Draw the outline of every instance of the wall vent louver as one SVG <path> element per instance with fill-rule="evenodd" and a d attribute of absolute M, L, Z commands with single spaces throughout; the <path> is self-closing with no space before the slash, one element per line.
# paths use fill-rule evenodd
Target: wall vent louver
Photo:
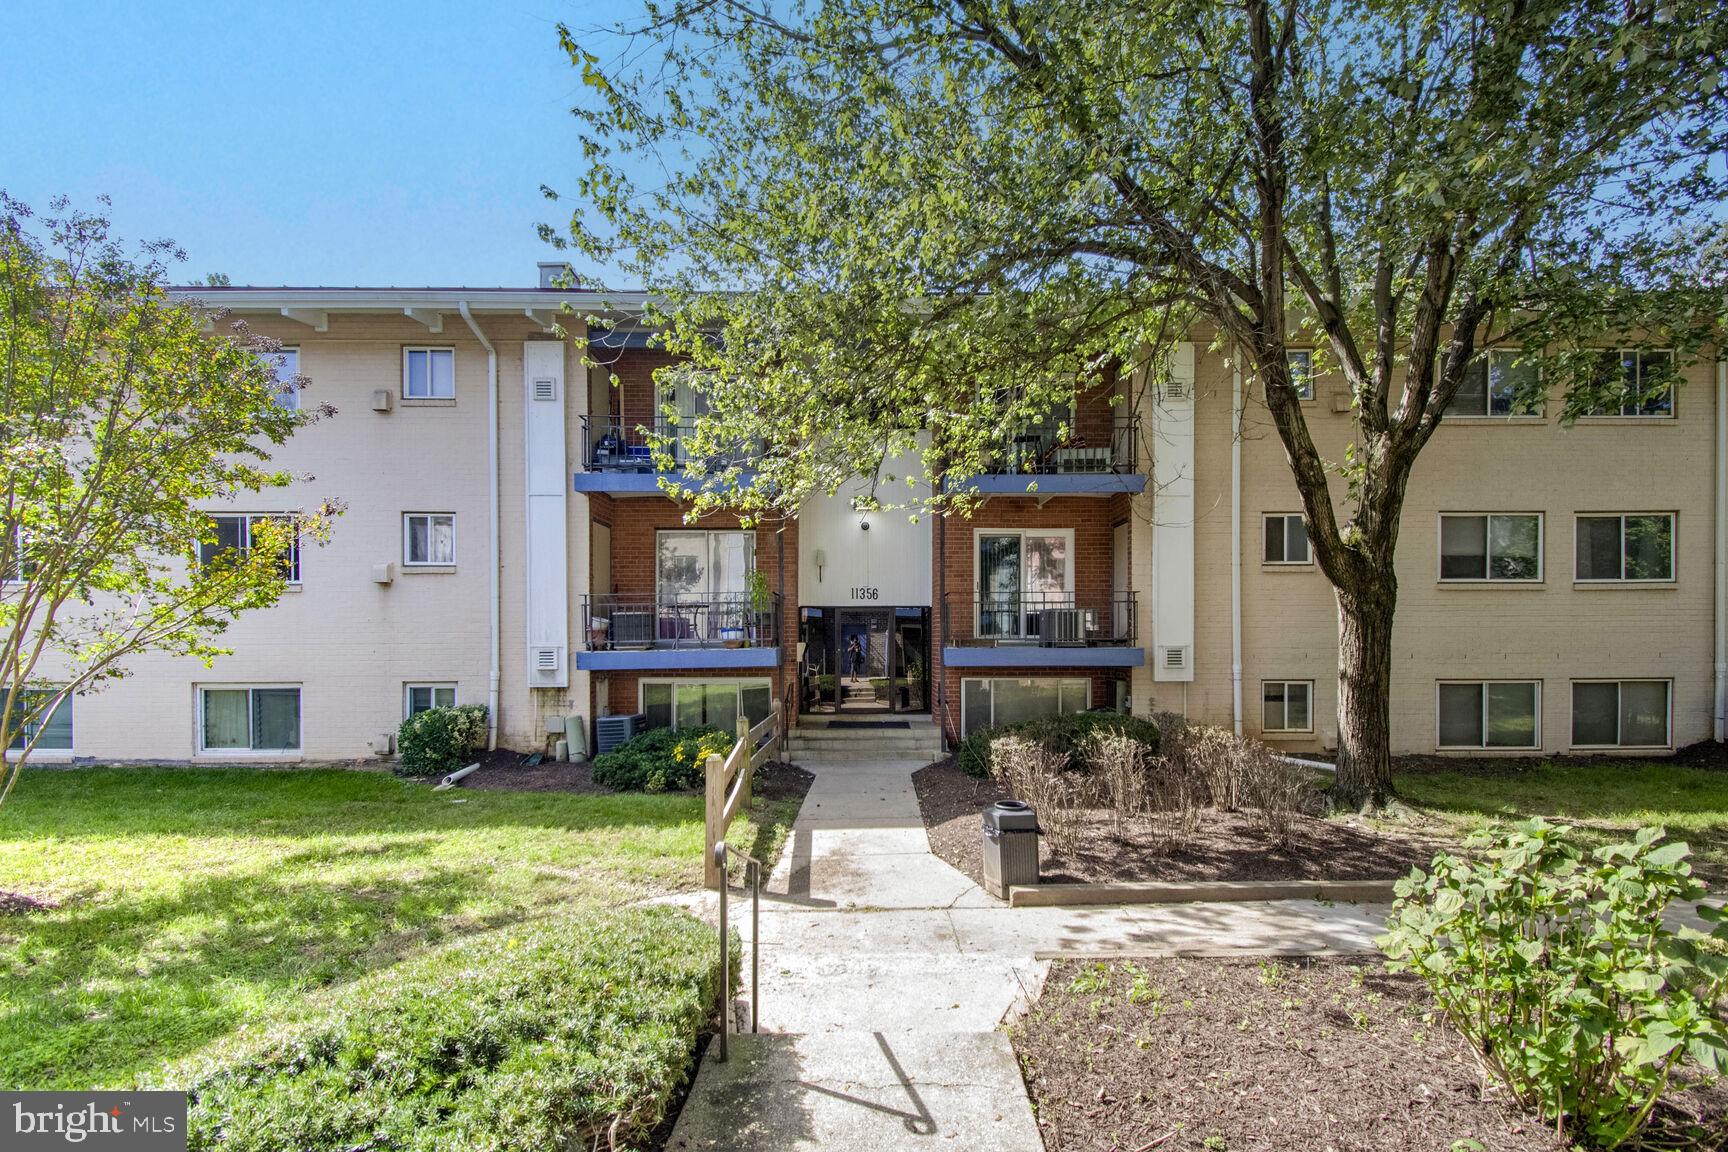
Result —
<path fill-rule="evenodd" d="M 560 666 L 560 649 L 555 646 L 544 646 L 533 649 L 534 670 L 541 672 L 557 672 Z"/>
<path fill-rule="evenodd" d="M 535 401 L 557 401 L 557 382 L 551 378 L 535 378 L 532 383 L 532 396 Z"/>
<path fill-rule="evenodd" d="M 1166 669 L 1179 670 L 1187 667 L 1187 649 L 1183 647 L 1168 647 L 1163 650 L 1163 664 Z"/>
<path fill-rule="evenodd" d="M 1188 394 L 1188 385 L 1185 380 L 1173 377 L 1165 381 L 1163 388 L 1163 397 L 1168 400 L 1178 400 L 1186 398 Z"/>

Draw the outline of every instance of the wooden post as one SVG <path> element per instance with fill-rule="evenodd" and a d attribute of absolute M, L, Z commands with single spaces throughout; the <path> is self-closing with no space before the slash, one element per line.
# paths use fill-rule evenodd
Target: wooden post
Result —
<path fill-rule="evenodd" d="M 705 766 L 705 806 L 703 867 L 705 888 L 717 890 L 723 881 L 715 859 L 714 850 L 722 835 L 721 824 L 726 794 L 723 758 L 717 754 L 709 754 Z"/>
<path fill-rule="evenodd" d="M 736 726 L 737 740 L 742 745 L 739 771 L 743 777 L 740 786 L 738 812 L 741 812 L 750 805 L 753 777 L 752 762 L 754 750 L 751 746 L 750 733 L 753 727 L 746 715 L 741 714 L 737 717 Z"/>

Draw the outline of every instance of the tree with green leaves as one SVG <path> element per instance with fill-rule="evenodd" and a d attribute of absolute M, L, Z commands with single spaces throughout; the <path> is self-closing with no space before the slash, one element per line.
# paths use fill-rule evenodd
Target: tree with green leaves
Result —
<path fill-rule="evenodd" d="M 108 220 L 56 201 L 44 219 L 0 192 L 0 671 L 0 749 L 10 749 L 0 793 L 3 802 L 63 703 L 126 674 L 129 660 L 147 651 L 214 659 L 221 633 L 239 613 L 272 605 L 285 589 L 288 555 L 301 541 L 323 539 L 338 508 L 330 503 L 278 521 L 255 521 L 244 547 L 223 547 L 210 516 L 211 506 L 249 493 L 286 486 L 299 478 L 270 464 L 270 449 L 331 410 L 300 403 L 304 379 L 279 377 L 279 346 L 236 325 L 225 335 L 208 331 L 217 316 L 200 305 L 171 301 L 163 286 L 173 246 L 150 242 L 132 254 L 110 237 Z"/>
<path fill-rule="evenodd" d="M 585 162 L 568 244 L 641 276 L 662 295 L 655 317 L 703 378 L 709 410 L 680 436 L 691 459 L 761 439 L 749 469 L 718 467 L 690 496 L 781 513 L 929 436 L 931 466 L 951 477 L 981 471 L 1004 429 L 1060 409 L 1079 383 L 1124 370 L 1157 376 L 1175 343 L 1203 332 L 1245 375 L 1276 431 L 1304 506 L 1316 563 L 1335 589 L 1340 638 L 1337 803 L 1374 807 L 1391 797 L 1388 699 L 1400 516 L 1413 466 L 1485 349 L 1508 349 L 1541 364 L 1518 401 L 1559 393 L 1566 414 L 1661 403 L 1671 379 L 1627 377 L 1598 350 L 1627 337 L 1694 356 L 1722 323 L 1724 151 L 1728 149 L 1728 12 L 1719 0 L 1283 0 L 1087 0 L 1052 6 L 1005 0 L 835 0 L 755 6 L 742 0 L 681 0 L 620 28 L 562 35 L 593 96 L 580 108 Z M 1353 396 L 1354 439 L 1340 460 L 1317 449 L 1291 381 L 1289 349 L 1313 347 L 1318 370 L 1341 374 Z M 965 499 L 951 483 L 932 502 Z"/>

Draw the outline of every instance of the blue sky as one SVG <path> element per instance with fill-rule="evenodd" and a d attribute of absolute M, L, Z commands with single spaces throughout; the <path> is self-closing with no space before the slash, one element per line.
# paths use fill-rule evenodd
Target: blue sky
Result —
<path fill-rule="evenodd" d="M 555 24 L 561 18 L 576 28 L 623 16 L 625 7 L 588 0 L 358 0 L 214 5 L 168 0 L 5 0 L 0 6 L 0 106 L 8 123 L 0 138 L 0 188 L 38 207 L 60 192 L 88 209 L 103 192 L 112 197 L 115 229 L 125 237 L 170 237 L 186 249 L 185 279 L 223 271 L 237 284 L 524 286 L 533 282 L 535 261 L 560 258 L 535 235 L 535 223 L 567 221 L 568 210 L 539 196 L 541 183 L 571 192 L 579 166 L 575 124 L 567 109 L 580 98 L 579 78 L 557 46 Z"/>

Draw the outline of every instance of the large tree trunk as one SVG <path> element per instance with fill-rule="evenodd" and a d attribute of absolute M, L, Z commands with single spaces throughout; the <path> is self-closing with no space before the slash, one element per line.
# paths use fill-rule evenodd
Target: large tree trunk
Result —
<path fill-rule="evenodd" d="M 1339 616 L 1338 714 L 1339 728 L 1338 762 L 1332 798 L 1336 807 L 1363 810 L 1383 807 L 1392 797 L 1389 720 L 1389 696 L 1391 677 L 1391 645 L 1397 590 L 1390 574 L 1371 578 L 1360 589 L 1336 591 Z"/>

